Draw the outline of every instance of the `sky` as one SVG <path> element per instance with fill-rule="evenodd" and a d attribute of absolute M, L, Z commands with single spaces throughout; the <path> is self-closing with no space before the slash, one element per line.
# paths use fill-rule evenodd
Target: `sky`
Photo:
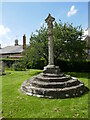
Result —
<path fill-rule="evenodd" d="M 35 33 L 36 29 L 39 29 L 41 25 L 42 26 L 43 22 L 46 26 L 45 19 L 49 13 L 54 17 L 57 22 L 59 22 L 59 18 L 63 23 L 69 22 L 67 23 L 73 23 L 73 26 L 77 26 L 81 25 L 84 30 L 88 27 L 88 2 L 3 2 L 2 5 L 2 21 L 0 21 L 0 43 L 2 47 L 13 45 L 16 38 L 17 40 L 18 38 L 19 44 L 22 44 L 23 39 L 23 35 L 25 34 L 27 39 L 27 43 L 28 45 L 30 40 L 30 36 L 32 32 Z"/>

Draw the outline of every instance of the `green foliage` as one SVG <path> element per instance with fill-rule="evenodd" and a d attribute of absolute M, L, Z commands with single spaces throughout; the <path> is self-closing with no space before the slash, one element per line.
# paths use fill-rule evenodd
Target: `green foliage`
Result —
<path fill-rule="evenodd" d="M 84 41 L 82 41 L 83 33 L 81 26 L 75 27 L 71 24 L 65 23 L 63 24 L 60 20 L 59 23 L 55 22 L 54 24 L 53 31 L 54 50 L 54 58 L 56 62 L 58 60 L 56 59 L 64 60 L 68 60 L 72 62 L 75 61 L 83 61 L 85 60 L 87 56 L 85 51 L 86 47 L 86 42 Z M 45 26 L 43 25 L 40 29 L 36 31 L 37 33 L 38 34 L 34 34 L 32 33 L 30 40 L 30 47 L 26 49 L 25 54 L 24 52 L 26 64 L 31 68 L 35 68 L 35 65 L 36 67 L 39 60 L 40 62 L 43 58 L 45 64 L 43 65 L 46 65 L 48 61 L 48 39 L 47 30 Z"/>
<path fill-rule="evenodd" d="M 7 68 L 8 66 L 8 68 L 12 67 L 12 64 L 16 63 L 14 62 L 19 62 L 23 60 L 21 59 L 15 59 L 7 58 L 4 58 L 0 59 L 0 60 L 4 61 L 4 62 Z"/>
<path fill-rule="evenodd" d="M 25 67 L 24 61 L 19 62 L 21 61 L 17 62 L 15 62 L 12 66 L 12 68 L 16 71 L 25 71 L 26 69 L 26 65 Z"/>
<path fill-rule="evenodd" d="M 38 34 L 39 35 L 36 35 L 32 33 L 30 40 L 30 47 L 26 49 L 26 51 L 24 53 L 24 59 L 26 63 L 28 69 L 29 68 L 36 68 L 36 66 L 41 66 L 38 68 L 42 68 L 42 61 L 45 66 L 47 63 L 48 58 L 47 60 L 48 50 L 48 44 L 47 46 L 48 42 L 47 33 L 46 27 L 44 27 L 44 26 L 39 29 L 41 30 L 37 30 Z"/>
<path fill-rule="evenodd" d="M 74 62 L 61 60 L 58 59 L 55 63 L 55 65 L 58 65 L 59 66 L 61 71 L 64 72 L 90 72 L 90 61 L 72 61 Z"/>
<path fill-rule="evenodd" d="M 21 85 L 24 81 L 29 79 L 33 76 L 43 71 L 37 70 L 31 70 L 31 69 L 27 71 L 5 71 L 7 72 L 11 72 L 11 74 L 8 74 L 4 76 L 2 76 L 2 83 L 0 82 L 2 85 L 2 108 L 3 114 L 1 115 L 5 118 L 19 118 L 17 119 L 22 118 L 20 119 L 27 118 L 54 118 L 52 119 L 59 118 L 88 118 L 88 94 L 84 95 L 81 97 L 76 98 L 60 99 L 49 99 L 39 98 L 32 96 L 28 96 L 21 92 L 20 89 Z M 90 75 L 90 74 L 86 73 L 69 73 L 73 76 L 80 78 L 78 79 L 85 83 L 85 86 L 89 87 L 88 86 L 88 78 Z"/>
<path fill-rule="evenodd" d="M 86 51 L 85 53 L 86 46 L 86 42 L 84 41 L 82 41 L 83 33 L 81 26 L 74 27 L 72 24 L 65 23 L 63 24 L 60 20 L 58 25 L 55 21 L 54 28 L 54 51 L 56 61 L 58 57 L 59 60 L 60 59 L 74 61 L 82 61 L 86 59 Z"/>

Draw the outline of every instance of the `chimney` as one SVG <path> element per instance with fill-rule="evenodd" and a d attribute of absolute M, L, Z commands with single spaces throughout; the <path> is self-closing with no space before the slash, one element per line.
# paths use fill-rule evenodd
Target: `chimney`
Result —
<path fill-rule="evenodd" d="M 26 47 L 26 37 L 24 33 L 23 40 L 23 49 L 27 48 Z"/>
<path fill-rule="evenodd" d="M 18 40 L 16 38 L 15 42 L 15 46 L 19 45 L 18 44 Z"/>

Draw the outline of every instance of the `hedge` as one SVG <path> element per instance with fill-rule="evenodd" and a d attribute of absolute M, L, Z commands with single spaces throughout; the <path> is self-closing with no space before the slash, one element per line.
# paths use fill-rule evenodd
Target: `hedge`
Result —
<path fill-rule="evenodd" d="M 21 60 L 17 59 L 9 59 L 5 58 L 7 59 L 2 59 L 2 62 L 3 60 L 5 64 L 9 69 L 12 65 L 13 64 L 17 61 L 18 61 L 18 62 L 23 60 L 19 59 Z"/>
<path fill-rule="evenodd" d="M 79 62 L 73 62 L 67 61 L 57 60 L 56 62 L 55 60 L 55 65 L 60 67 L 60 70 L 63 72 L 90 72 L 90 61 L 85 61 L 81 62 L 83 61 Z M 41 69 L 45 68 L 43 67 L 47 65 L 44 64 L 44 61 L 38 61 L 36 65 L 35 67 L 34 65 L 34 70 L 36 68 L 37 69 Z"/>
<path fill-rule="evenodd" d="M 55 64 L 56 66 L 57 64 L 60 68 L 62 72 L 90 72 L 90 61 L 86 61 L 76 62 L 65 61 L 57 60 Z"/>
<path fill-rule="evenodd" d="M 60 70 L 63 72 L 90 72 L 90 61 L 85 61 L 81 62 L 83 61 L 79 62 L 73 62 L 60 60 L 56 60 L 58 61 L 55 61 L 55 65 L 60 67 Z M 42 61 L 37 61 L 37 64 L 31 68 L 36 69 L 43 69 L 45 65 L 46 66 L 45 62 L 43 61 L 45 60 L 40 60 Z M 17 61 L 19 62 L 23 60 L 9 60 L 7 59 L 8 60 L 3 60 L 9 68 L 10 67 L 11 67 L 13 63 L 15 63 Z M 30 68 L 30 66 L 29 68 L 27 64 L 26 66 L 29 70 Z"/>

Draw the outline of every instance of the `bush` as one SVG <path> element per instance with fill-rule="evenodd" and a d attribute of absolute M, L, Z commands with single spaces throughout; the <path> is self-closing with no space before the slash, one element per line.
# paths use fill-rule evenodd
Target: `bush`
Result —
<path fill-rule="evenodd" d="M 22 62 L 15 62 L 12 66 L 15 71 L 22 71 L 26 70 L 26 67 L 24 63 Z"/>
<path fill-rule="evenodd" d="M 61 72 L 90 72 L 90 61 L 80 61 L 76 62 L 66 61 L 58 59 L 59 60 L 55 60 L 55 65 L 60 67 Z M 45 65 L 46 67 L 47 63 L 43 60 L 39 60 L 41 61 L 37 61 L 36 64 L 32 64 L 32 66 L 29 65 L 27 68 L 27 69 L 31 69 L 29 68 L 34 69 L 43 69 Z M 28 65 L 27 63 L 26 65 Z"/>
<path fill-rule="evenodd" d="M 75 62 L 67 61 L 57 60 L 55 63 L 55 65 L 59 66 L 62 72 L 90 72 L 90 61 L 83 61 Z"/>
<path fill-rule="evenodd" d="M 64 72 L 90 72 L 90 61 L 82 61 L 76 62 L 66 61 L 60 60 L 56 60 L 55 63 L 56 66 L 59 66 L 61 71 Z M 44 67 L 45 65 L 46 67 L 46 62 L 43 60 L 39 60 L 41 61 L 37 61 L 36 64 L 32 65 L 32 67 L 29 66 L 29 67 L 26 68 L 40 69 L 43 69 Z"/>
<path fill-rule="evenodd" d="M 15 63 L 15 60 L 9 60 L 5 59 L 3 60 L 5 64 L 7 67 L 8 68 L 10 68 L 12 65 L 13 64 Z"/>
<path fill-rule="evenodd" d="M 29 69 L 43 69 L 45 65 L 46 67 L 47 63 L 45 60 L 46 59 L 42 59 L 40 60 L 32 62 L 34 61 L 30 61 L 26 62 L 26 68 Z"/>

